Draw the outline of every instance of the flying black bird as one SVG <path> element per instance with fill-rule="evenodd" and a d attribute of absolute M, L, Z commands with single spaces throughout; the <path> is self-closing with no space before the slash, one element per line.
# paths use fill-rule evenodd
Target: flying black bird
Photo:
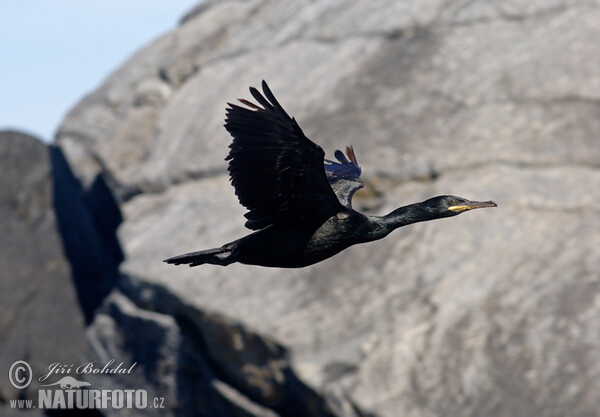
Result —
<path fill-rule="evenodd" d="M 228 103 L 225 127 L 233 138 L 228 157 L 230 178 L 240 203 L 248 209 L 245 226 L 255 232 L 218 248 L 184 254 L 164 260 L 169 264 L 195 266 L 207 263 L 225 266 L 235 262 L 272 267 L 302 267 L 322 261 L 353 245 L 381 239 L 397 228 L 413 223 L 454 216 L 471 209 L 497 206 L 493 201 L 477 202 L 449 195 L 434 197 L 425 201 L 401 207 L 384 216 L 366 216 L 352 209 L 351 202 L 353 194 L 363 186 L 361 171 L 352 147 L 346 148 L 346 156 L 339 150 L 335 152 L 336 162 L 325 160 L 323 149 L 305 136 L 296 121 L 288 115 L 278 102 L 264 80 L 262 86 L 264 97 L 256 88 L 250 88 L 250 92 L 259 105 L 240 99 L 248 108 Z"/>

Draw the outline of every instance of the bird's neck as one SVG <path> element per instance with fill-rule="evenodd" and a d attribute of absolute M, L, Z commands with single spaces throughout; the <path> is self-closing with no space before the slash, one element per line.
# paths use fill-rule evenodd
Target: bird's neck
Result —
<path fill-rule="evenodd" d="M 392 231 L 400 227 L 419 222 L 427 221 L 442 217 L 444 217 L 438 213 L 433 211 L 427 206 L 422 203 L 413 204 L 401 207 L 384 216 L 379 217 L 379 220 L 382 225 L 386 235 Z"/>
<path fill-rule="evenodd" d="M 444 214 L 431 205 L 429 200 L 422 202 L 401 207 L 384 216 L 366 216 L 367 221 L 364 223 L 366 227 L 358 235 L 360 236 L 359 243 L 377 240 L 383 238 L 396 229 L 407 225 L 419 222 L 427 221 L 448 216 Z"/>

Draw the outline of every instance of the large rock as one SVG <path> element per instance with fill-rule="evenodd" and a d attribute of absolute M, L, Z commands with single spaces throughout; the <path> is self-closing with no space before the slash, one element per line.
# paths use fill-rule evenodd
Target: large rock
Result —
<path fill-rule="evenodd" d="M 2 170 L 0 181 L 0 233 L 3 237 L 0 249 L 0 303 L 4 310 L 0 326 L 0 371 L 7 377 L 0 380 L 0 403 L 7 403 L 16 400 L 32 400 L 36 408 L 40 384 L 56 382 L 54 377 L 41 383 L 38 378 L 47 374 L 52 364 L 79 366 L 85 359 L 86 323 L 91 321 L 104 299 L 116 285 L 123 256 L 115 231 L 121 220 L 121 212 L 102 176 L 98 174 L 89 188 L 84 190 L 72 171 L 59 148 L 45 145 L 36 138 L 16 132 L 0 131 L 0 163 Z M 23 360 L 29 364 L 31 372 L 19 373 L 17 377 L 32 377 L 31 384 L 22 390 L 15 388 L 8 376 L 13 362 Z M 2 414 L 21 412 L 17 406 L 3 410 Z M 42 410 L 27 410 L 37 416 Z"/>
<path fill-rule="evenodd" d="M 37 139 L 17 132 L 3 131 L 0 135 L 0 164 L 2 171 L 0 178 L 0 233 L 2 240 L 0 247 L 0 303 L 2 310 L 0 325 L 0 404 L 17 399 L 37 399 L 38 377 L 47 373 L 50 364 L 58 362 L 69 364 L 82 358 L 85 339 L 84 317 L 80 309 L 76 289 L 72 279 L 70 266 L 63 250 L 53 206 L 53 183 L 50 158 L 47 146 Z M 30 364 L 33 375 L 32 384 L 25 390 L 18 390 L 10 384 L 8 376 L 11 365 L 18 360 L 25 360 Z"/>
<path fill-rule="evenodd" d="M 237 1 L 212 2 L 187 16 L 180 27 L 140 51 L 70 112 L 59 131 L 57 142 L 83 182 L 90 185 L 100 171 L 121 201 L 125 219 L 119 234 L 127 257 L 122 270 L 153 285 L 163 286 L 185 305 L 230 317 L 279 342 L 291 352 L 293 369 L 318 392 L 333 393 L 381 416 L 564 416 L 597 416 L 600 387 L 600 211 L 596 190 L 600 189 L 599 105 L 600 101 L 600 56 L 597 52 L 600 10 L 596 1 L 488 1 L 318 2 Z M 367 183 L 367 192 L 357 196 L 357 208 L 380 212 L 437 194 L 451 193 L 475 199 L 495 199 L 500 208 L 404 228 L 380 242 L 356 247 L 318 265 L 299 270 L 267 269 L 247 266 L 175 268 L 161 263 L 161 259 L 186 251 L 217 246 L 244 233 L 242 213 L 225 175 L 228 135 L 222 126 L 225 102 L 248 96 L 247 85 L 256 85 L 265 78 L 285 108 L 296 117 L 306 133 L 329 152 L 353 143 Z"/>
<path fill-rule="evenodd" d="M 221 315 L 200 310 L 161 286 L 153 285 L 124 276 L 118 289 L 109 296 L 88 331 L 88 360 L 105 363 L 115 358 L 129 366 L 135 364 L 131 374 L 99 374 L 86 376 L 95 389 L 147 389 L 149 402 L 159 397 L 164 408 L 139 409 L 106 409 L 105 415 L 128 416 L 136 412 L 140 415 L 175 416 L 210 416 L 271 417 L 279 415 L 303 417 L 307 415 L 329 417 L 344 415 L 358 417 L 363 415 L 348 399 L 331 394 L 323 397 L 300 380 L 291 365 L 287 350 L 274 341 L 253 332 L 241 323 L 236 323 Z"/>

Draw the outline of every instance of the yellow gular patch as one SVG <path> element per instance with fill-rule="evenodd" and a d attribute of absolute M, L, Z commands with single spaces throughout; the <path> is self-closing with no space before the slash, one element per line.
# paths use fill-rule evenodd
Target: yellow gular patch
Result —
<path fill-rule="evenodd" d="M 456 206 L 452 206 L 448 207 L 448 210 L 452 211 L 461 212 L 468 210 L 472 208 L 474 208 L 464 205 L 454 205 Z"/>

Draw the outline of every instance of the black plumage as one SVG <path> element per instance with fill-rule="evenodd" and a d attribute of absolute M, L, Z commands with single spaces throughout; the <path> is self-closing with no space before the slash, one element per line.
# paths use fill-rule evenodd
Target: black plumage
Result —
<path fill-rule="evenodd" d="M 264 98 L 254 87 L 249 90 L 263 109 L 247 101 L 242 100 L 251 110 L 233 104 L 229 104 L 225 126 L 233 138 L 228 157 L 230 178 L 240 202 L 248 209 L 246 227 L 256 230 L 291 218 L 302 221 L 309 219 L 322 222 L 343 208 L 330 186 L 323 168 L 324 150 L 306 137 L 294 119 L 289 116 L 279 104 L 266 84 L 263 84 Z"/>
<path fill-rule="evenodd" d="M 306 137 L 295 120 L 289 116 L 275 98 L 264 80 L 262 86 L 264 96 L 254 88 L 249 89 L 258 105 L 246 100 L 240 100 L 247 108 L 229 103 L 225 126 L 233 138 L 228 157 L 230 178 L 240 203 L 248 209 L 246 226 L 256 232 L 219 248 L 185 254 L 164 260 L 168 263 L 194 266 L 206 263 L 228 265 L 235 262 L 274 267 L 303 267 L 323 260 L 354 244 L 381 239 L 398 227 L 417 222 L 452 216 L 473 208 L 497 206 L 494 202 L 475 202 L 453 196 L 438 196 L 420 203 L 402 207 L 385 216 L 366 216 L 353 210 L 351 205 L 352 195 L 364 185 L 360 177 L 361 171 L 352 147 L 347 147 L 345 156 L 340 150 L 334 153 L 337 162 L 324 159 L 325 154 L 322 148 Z"/>

